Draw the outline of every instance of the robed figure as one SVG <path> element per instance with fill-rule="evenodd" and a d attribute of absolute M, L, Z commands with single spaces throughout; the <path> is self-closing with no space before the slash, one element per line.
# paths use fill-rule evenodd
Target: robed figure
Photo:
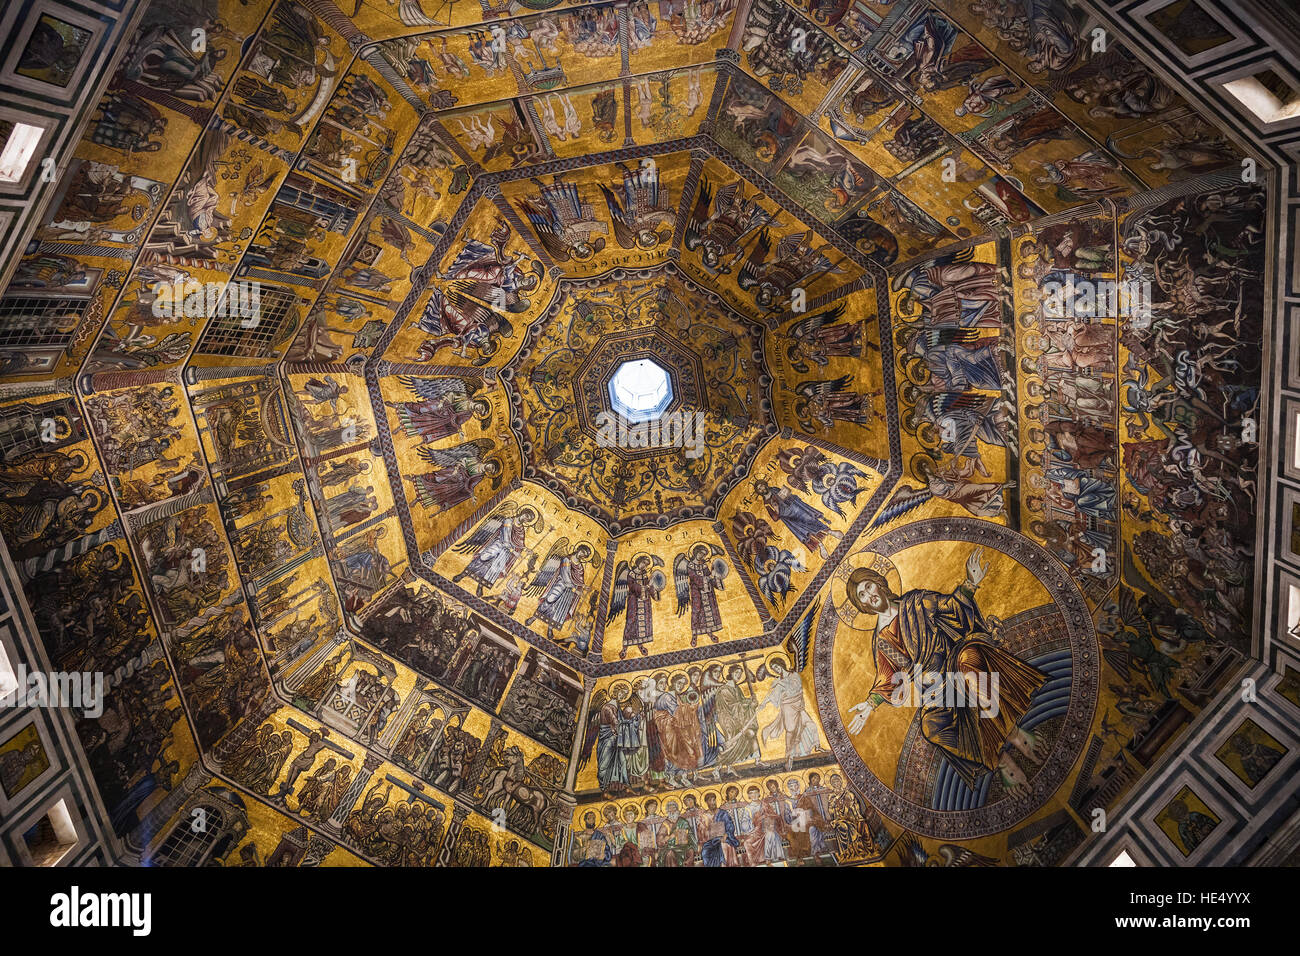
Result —
<path fill-rule="evenodd" d="M 579 771 L 588 763 L 594 750 L 599 787 L 606 797 L 622 794 L 628 787 L 629 779 L 626 755 L 619 745 L 621 706 L 629 694 L 629 686 L 624 681 L 614 693 L 599 687 L 593 694 L 583 746 L 579 758 Z"/>
<path fill-rule="evenodd" d="M 525 621 L 526 626 L 539 618 L 545 622 L 548 638 L 554 639 L 554 630 L 563 628 L 572 618 L 585 585 L 584 564 L 589 562 L 598 570 L 602 562 L 594 553 L 593 547 L 584 542 L 571 548 L 567 538 L 560 538 L 552 548 L 538 573 L 525 591 L 530 595 L 541 595 L 536 609 Z"/>
<path fill-rule="evenodd" d="M 411 376 L 399 376 L 397 381 L 420 396 L 421 401 L 386 402 L 396 413 L 400 426 L 407 435 L 430 442 L 463 433 L 464 425 L 475 417 L 485 424 L 491 418 L 491 406 L 487 399 L 475 396 L 483 384 L 481 380 L 468 378 L 419 378 Z"/>
<path fill-rule="evenodd" d="M 492 491 L 501 484 L 502 466 L 500 458 L 487 456 L 497 447 L 493 439 L 479 438 L 447 449 L 418 448 L 418 457 L 435 467 L 434 471 L 412 475 L 411 480 L 419 504 L 438 512 L 445 511 L 472 498 L 478 485 L 486 478 L 490 478 Z"/>
<path fill-rule="evenodd" d="M 677 613 L 680 617 L 689 606 L 691 617 L 691 646 L 696 646 L 700 635 L 707 635 L 715 644 L 719 640 L 717 632 L 723 628 L 716 592 L 723 589 L 723 583 L 728 571 L 727 563 L 722 558 L 723 550 L 716 545 L 700 543 L 675 557 L 673 571 L 677 602 Z"/>
<path fill-rule="evenodd" d="M 623 646 L 620 652 L 620 659 L 625 658 L 629 647 L 637 647 L 643 655 L 649 654 L 645 645 L 653 642 L 652 602 L 657 601 L 667 582 L 663 572 L 651 569 L 663 566 L 663 559 L 655 555 L 642 552 L 635 555 L 631 561 L 620 562 L 616 569 L 609 617 L 611 621 L 625 611 L 627 616 L 623 636 Z"/>
<path fill-rule="evenodd" d="M 543 520 L 533 506 L 519 506 L 513 502 L 506 502 L 483 521 L 466 540 L 454 549 L 456 553 L 474 555 L 465 569 L 452 578 L 455 583 L 467 576 L 477 582 L 478 595 L 483 596 L 485 589 L 493 587 L 508 574 L 525 549 L 525 536 L 528 529 L 540 532 Z"/>
<path fill-rule="evenodd" d="M 872 648 L 878 674 L 867 699 L 851 708 L 850 733 L 859 733 L 875 706 L 896 700 L 901 683 L 919 674 L 934 673 L 963 681 L 964 702 L 947 692 L 932 702 L 921 696 L 921 735 L 941 751 L 959 775 L 972 789 L 984 773 L 998 769 L 1006 741 L 1030 707 L 1032 695 L 1048 680 L 1045 674 L 994 644 L 974 595 L 987 570 L 978 548 L 968 557 L 966 580 L 951 594 L 915 588 L 898 597 L 883 575 L 869 568 L 858 568 L 849 576 L 848 599 L 862 612 L 878 615 Z"/>
<path fill-rule="evenodd" d="M 830 553 L 825 542 L 827 538 L 843 538 L 843 532 L 832 529 L 820 511 L 805 502 L 788 489 L 769 485 L 766 481 L 759 480 L 754 483 L 754 491 L 763 502 L 769 515 L 780 522 L 812 553 L 828 559 Z"/>

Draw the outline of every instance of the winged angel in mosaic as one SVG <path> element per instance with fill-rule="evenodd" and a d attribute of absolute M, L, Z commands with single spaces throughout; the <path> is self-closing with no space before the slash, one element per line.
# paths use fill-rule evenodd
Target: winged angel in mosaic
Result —
<path fill-rule="evenodd" d="M 555 640 L 554 629 L 562 629 L 573 617 L 583 594 L 587 587 L 583 565 L 589 563 L 598 571 L 603 563 L 590 544 L 583 542 L 571 546 L 568 539 L 562 537 L 552 547 L 540 570 L 526 590 L 529 595 L 541 594 L 537 608 L 525 621 L 526 626 L 539 618 L 546 623 L 548 638 Z"/>
<path fill-rule="evenodd" d="M 638 169 L 634 170 L 622 166 L 622 188 L 620 194 L 602 183 L 600 187 L 612 220 L 614 235 L 621 248 L 628 249 L 638 248 L 649 250 L 671 239 L 676 212 L 670 188 L 660 185 L 658 168 L 652 159 L 646 158 Z"/>
<path fill-rule="evenodd" d="M 626 616 L 620 660 L 625 658 L 629 647 L 636 646 L 643 656 L 648 654 L 646 646 L 653 641 L 652 602 L 657 601 L 667 584 L 667 578 L 661 570 L 664 562 L 659 556 L 640 551 L 629 561 L 620 562 L 615 571 L 615 581 L 609 616 L 611 621 L 626 611 Z"/>
<path fill-rule="evenodd" d="M 715 199 L 713 184 L 705 177 L 701 183 L 697 198 L 685 231 L 685 245 L 688 250 L 699 252 L 703 265 L 711 272 L 717 274 L 730 274 L 733 266 L 744 253 L 744 247 L 752 235 L 764 227 L 778 225 L 778 221 L 752 198 L 745 198 L 740 180 L 718 188 Z"/>
<path fill-rule="evenodd" d="M 775 255 L 769 260 L 773 245 L 769 230 L 765 228 L 760 233 L 738 275 L 738 283 L 741 289 L 751 292 L 758 307 L 769 310 L 777 308 L 778 303 L 786 300 L 790 290 L 810 284 L 822 275 L 842 273 L 842 269 L 827 256 L 828 245 L 816 246 L 811 230 L 778 239 L 775 244 Z"/>
<path fill-rule="evenodd" d="M 719 642 L 718 632 L 724 627 L 715 592 L 723 589 L 729 567 L 723 556 L 723 549 L 712 543 L 698 543 L 687 552 L 678 553 L 673 563 L 673 573 L 677 602 L 677 615 L 681 616 L 689 607 L 691 616 L 691 646 L 696 646 L 699 638 L 705 635 L 714 643 Z"/>
<path fill-rule="evenodd" d="M 522 199 L 519 205 L 547 253 L 554 262 L 585 261 L 605 248 L 606 238 L 599 234 L 607 230 L 607 225 L 594 215 L 591 204 L 583 201 L 578 185 L 557 181 L 549 186 L 533 179 L 539 191 L 538 197 Z"/>
<path fill-rule="evenodd" d="M 540 533 L 544 526 L 541 516 L 535 508 L 529 505 L 519 506 L 516 502 L 507 501 L 480 523 L 465 541 L 455 547 L 455 553 L 474 555 L 465 569 L 452 578 L 455 583 L 468 576 L 476 582 L 478 596 L 482 597 L 486 589 L 493 588 L 507 576 L 526 550 L 526 536 L 529 531 Z"/>
<path fill-rule="evenodd" d="M 478 485 L 486 478 L 490 480 L 493 491 L 501 484 L 503 468 L 500 458 L 489 455 L 496 447 L 495 440 L 480 438 L 445 449 L 419 448 L 418 453 L 425 462 L 435 466 L 434 471 L 411 476 L 419 503 L 438 512 L 443 512 L 472 498 Z"/>
<path fill-rule="evenodd" d="M 457 434 L 463 437 L 465 425 L 474 417 L 485 425 L 491 418 L 491 403 L 478 392 L 483 388 L 482 380 L 475 378 L 428 378 L 400 375 L 397 381 L 420 397 L 421 401 L 391 402 L 385 403 L 395 410 L 402 429 L 407 435 L 431 442 Z"/>
<path fill-rule="evenodd" d="M 431 362 L 442 348 L 451 347 L 457 356 L 468 359 L 470 350 L 477 352 L 472 364 L 483 365 L 495 354 L 503 340 L 514 334 L 514 328 L 504 313 L 517 314 L 528 310 L 531 301 L 523 294 L 538 287 L 543 274 L 541 262 L 533 260 L 527 273 L 522 267 L 528 256 L 522 253 L 506 253 L 506 247 L 511 235 L 509 225 L 501 221 L 491 235 L 491 246 L 471 238 L 447 271 L 446 282 L 436 285 L 419 321 L 419 328 L 433 336 L 420 346 L 418 358 L 423 362 Z"/>

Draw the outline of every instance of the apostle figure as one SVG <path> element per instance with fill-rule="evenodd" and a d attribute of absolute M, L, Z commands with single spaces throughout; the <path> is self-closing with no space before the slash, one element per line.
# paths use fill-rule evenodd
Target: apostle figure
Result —
<path fill-rule="evenodd" d="M 758 764 L 761 760 L 757 722 L 758 706 L 752 695 L 739 685 L 742 678 L 748 685 L 749 677 L 744 664 L 736 663 L 727 668 L 725 680 L 717 689 L 715 695 L 715 720 L 722 743 L 717 759 L 717 765 L 723 773 L 738 776 L 733 767 L 752 761 Z M 722 665 L 714 663 L 713 668 L 721 669 Z"/>
<path fill-rule="evenodd" d="M 611 848 L 605 833 L 596 826 L 596 813 L 589 811 L 584 814 L 584 829 L 574 831 L 570 857 L 579 867 L 602 867 L 610 865 L 612 857 Z"/>
<path fill-rule="evenodd" d="M 636 748 L 626 746 L 623 711 L 631 695 L 631 686 L 625 681 L 619 681 L 609 688 L 599 688 L 594 692 L 590 707 L 586 733 L 579 757 L 579 771 L 589 762 L 594 748 L 598 783 L 603 795 L 609 798 L 622 794 L 629 786 L 628 751 Z"/>
<path fill-rule="evenodd" d="M 703 830 L 700 848 L 700 860 L 705 867 L 718 867 L 738 864 L 737 851 L 740 845 L 735 829 L 735 822 L 730 812 L 724 807 L 719 807 L 717 793 L 710 791 L 705 794 L 706 809 L 703 815 L 705 820 L 701 825 Z"/>
<path fill-rule="evenodd" d="M 699 766 L 701 755 L 700 728 L 694 708 L 682 700 L 682 696 L 689 687 L 689 680 L 686 674 L 678 673 L 670 688 L 666 674 L 657 675 L 651 718 L 657 732 L 658 752 L 659 771 L 669 787 L 684 787 L 689 785 L 689 774 L 694 773 Z"/>

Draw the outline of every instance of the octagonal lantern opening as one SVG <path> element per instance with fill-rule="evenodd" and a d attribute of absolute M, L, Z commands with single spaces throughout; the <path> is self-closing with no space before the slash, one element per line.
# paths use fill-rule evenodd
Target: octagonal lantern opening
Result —
<path fill-rule="evenodd" d="M 626 361 L 619 365 L 610 379 L 608 389 L 612 407 L 630 423 L 644 422 L 658 418 L 667 408 L 674 398 L 671 379 L 666 370 L 651 359 L 642 358 Z"/>

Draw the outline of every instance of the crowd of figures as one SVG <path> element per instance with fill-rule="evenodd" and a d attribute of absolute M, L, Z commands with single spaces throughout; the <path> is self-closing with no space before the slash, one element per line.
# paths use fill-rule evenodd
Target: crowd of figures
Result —
<path fill-rule="evenodd" d="M 751 673 L 744 660 L 728 663 L 717 662 L 641 677 L 634 685 L 623 679 L 594 691 L 579 761 L 579 771 L 595 758 L 598 789 L 608 797 L 684 787 L 704 777 L 720 782 L 724 776 L 740 777 L 740 768 L 764 770 L 765 751 L 773 764 L 791 769 L 795 760 L 822 752 L 820 731 L 805 705 L 803 684 L 798 672 L 790 669 L 785 657 L 778 653 Z M 762 720 L 764 709 L 772 708 L 774 713 Z"/>
<path fill-rule="evenodd" d="M 1003 302 L 1007 299 L 996 264 L 975 260 L 987 250 L 976 247 L 938 257 L 895 278 L 898 353 L 902 427 L 916 437 L 923 450 L 909 462 L 911 475 L 924 483 L 919 490 L 903 484 L 887 506 L 884 520 L 894 520 L 933 497 L 957 504 L 976 517 L 997 518 L 1003 515 L 1005 482 L 997 479 L 1015 446 L 1014 378 L 1011 369 L 1012 344 L 1004 332 Z"/>
<path fill-rule="evenodd" d="M 465 710 L 449 713 L 426 703 L 417 710 L 395 741 L 392 762 L 436 788 L 442 794 L 474 806 L 500 826 L 547 847 L 555 838 L 557 805 L 554 798 L 563 785 L 565 765 L 554 755 L 544 752 L 529 758 L 503 727 L 495 726 L 482 736 L 464 728 Z M 426 806 L 422 811 L 416 804 L 386 814 L 373 787 L 357 807 L 343 804 L 359 773 L 354 765 L 359 749 L 353 741 L 328 728 L 312 729 L 289 720 L 290 725 L 278 730 L 269 720 L 241 743 L 223 763 L 223 769 L 232 779 L 287 811 L 323 826 L 331 819 L 364 829 L 365 841 L 357 837 L 357 846 L 369 855 L 385 859 L 389 851 L 368 849 L 370 842 L 391 843 L 384 825 L 421 827 L 419 815 L 423 813 L 429 826 L 443 823 L 440 796 L 415 786 Z"/>
<path fill-rule="evenodd" d="M 663 799 L 607 803 L 598 808 L 579 807 L 577 814 L 582 823 L 571 832 L 569 865 L 636 867 L 807 865 L 831 865 L 877 858 L 890 839 L 878 816 L 847 786 L 839 773 L 831 772 L 825 785 L 821 771 L 742 782 L 697 793 L 690 792 Z"/>
<path fill-rule="evenodd" d="M 493 632 L 462 605 L 424 586 L 418 590 L 397 587 L 365 622 L 364 633 L 368 641 L 429 678 L 488 710 L 497 710 L 513 726 L 563 753 L 571 747 L 581 691 L 575 677 L 532 649 L 521 659 L 515 640 Z"/>
<path fill-rule="evenodd" d="M 1253 186 L 1183 197 L 1129 215 L 1120 226 L 1120 250 L 1133 260 L 1125 276 L 1153 283 L 1153 320 L 1149 327 L 1125 327 L 1120 338 L 1128 357 L 1121 371 L 1121 398 L 1125 424 L 1123 467 L 1132 490 L 1122 500 L 1124 519 L 1143 529 L 1128 539 L 1132 554 L 1155 586 L 1154 592 L 1141 576 L 1126 572 L 1126 581 L 1149 596 L 1155 618 L 1130 623 L 1135 630 L 1172 628 L 1179 642 L 1201 640 L 1206 633 L 1228 641 L 1250 632 L 1258 435 L 1264 193 Z"/>
<path fill-rule="evenodd" d="M 1115 287 L 1115 224 L 1112 216 L 1053 225 L 1018 243 L 1017 279 L 1031 280 L 1034 287 L 1061 287 L 1067 293 L 1020 316 L 1025 350 L 1018 369 L 1030 401 L 1023 406 L 1025 447 L 1021 470 L 1028 531 L 1073 571 L 1080 586 L 1095 599 L 1109 589 L 1117 566 L 1118 524 L 1117 477 L 1119 459 L 1116 391 L 1118 340 L 1116 326 L 1121 311 L 1131 311 L 1125 322 L 1149 321 L 1142 296 L 1125 291 L 1123 297 L 1106 294 L 1099 300 L 1091 292 Z"/>
<path fill-rule="evenodd" d="M 484 827 L 466 825 L 457 834 L 449 865 L 456 867 L 485 867 L 491 865 L 509 867 L 532 867 L 534 863 L 533 854 L 521 841 L 513 838 L 500 838 Z"/>
<path fill-rule="evenodd" d="M 382 863 L 398 866 L 432 866 L 436 860 L 446 827 L 444 808 L 435 802 L 412 799 L 389 805 L 390 787 L 378 782 L 368 791 L 358 807 L 350 812 L 344 825 L 344 832 L 359 849 Z"/>
<path fill-rule="evenodd" d="M 518 650 L 499 645 L 486 638 L 481 627 L 470 615 L 469 611 L 427 588 L 416 591 L 399 587 L 365 623 L 364 635 L 379 648 L 447 687 L 464 694 L 483 706 L 493 709 L 499 704 L 518 657 Z"/>

